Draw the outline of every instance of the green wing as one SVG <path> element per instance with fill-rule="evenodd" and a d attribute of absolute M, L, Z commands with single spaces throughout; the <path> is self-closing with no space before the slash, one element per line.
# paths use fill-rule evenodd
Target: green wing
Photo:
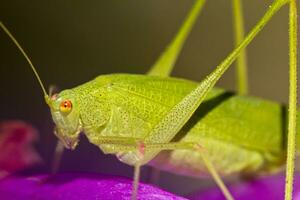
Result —
<path fill-rule="evenodd" d="M 184 132 L 180 134 L 185 134 L 188 132 L 206 137 L 246 147 L 253 150 L 271 152 L 281 152 L 284 144 L 285 116 L 286 108 L 277 103 L 254 97 L 236 95 L 219 88 L 213 88 L 208 94 L 203 103 L 195 112 L 184 128 Z M 150 133 L 151 129 L 158 124 L 165 115 L 187 95 L 196 88 L 197 83 L 187 80 L 175 78 L 167 78 L 141 75 L 123 74 L 107 75 L 113 84 L 113 88 L 112 92 L 114 96 L 113 100 L 114 104 L 131 113 L 131 115 L 138 117 L 146 123 L 151 125 L 146 133 L 141 133 L 140 137 L 147 137 Z"/>

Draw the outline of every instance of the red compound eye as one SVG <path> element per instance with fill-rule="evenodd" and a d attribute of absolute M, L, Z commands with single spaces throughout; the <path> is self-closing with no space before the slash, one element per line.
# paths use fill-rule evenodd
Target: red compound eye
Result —
<path fill-rule="evenodd" d="M 60 112 L 61 112 L 65 114 L 69 113 L 72 109 L 72 102 L 69 100 L 65 100 L 61 102 L 60 107 Z"/>

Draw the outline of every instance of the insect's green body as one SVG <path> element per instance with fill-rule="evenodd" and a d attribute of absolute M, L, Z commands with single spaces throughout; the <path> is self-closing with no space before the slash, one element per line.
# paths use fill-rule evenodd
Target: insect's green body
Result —
<path fill-rule="evenodd" d="M 73 149 L 78 144 L 80 131 L 84 133 L 91 143 L 95 144 L 105 153 L 115 154 L 119 160 L 127 164 L 135 166 L 132 199 L 137 200 L 138 183 L 141 164 L 149 164 L 158 168 L 180 174 L 195 176 L 205 176 L 210 173 L 228 200 L 233 200 L 232 196 L 222 181 L 218 174 L 225 175 L 236 173 L 270 172 L 279 169 L 284 164 L 287 154 L 286 200 L 291 200 L 292 193 L 296 128 L 296 87 L 297 33 L 296 0 L 275 0 L 262 18 L 254 27 L 243 40 L 242 23 L 239 23 L 238 33 L 240 41 L 235 49 L 200 83 L 169 77 L 183 44 L 206 0 L 197 0 L 178 33 L 166 50 L 150 69 L 148 75 L 116 74 L 100 76 L 93 80 L 75 88 L 63 91 L 57 95 L 48 95 L 31 61 L 16 40 L 0 21 L 0 26 L 12 40 L 26 58 L 37 78 L 45 95 L 45 99 L 51 110 L 52 117 L 56 125 L 56 134 L 66 147 Z M 286 108 L 280 104 L 253 97 L 241 96 L 213 87 L 241 52 L 239 70 L 240 94 L 245 94 L 247 90 L 245 57 L 242 51 L 280 8 L 288 2 L 290 6 L 290 79 L 289 122 L 287 126 Z M 236 19 L 241 18 L 236 12 Z M 288 128 L 288 143 L 286 134 Z M 287 153 L 284 147 L 288 147 Z M 240 2 L 235 0 L 236 5 Z"/>
<path fill-rule="evenodd" d="M 252 97 L 234 95 L 221 89 L 213 89 L 206 98 L 205 102 L 201 105 L 178 135 L 172 141 L 198 142 L 207 153 L 220 174 L 225 175 L 237 172 L 251 172 L 259 170 L 269 171 L 280 166 L 284 161 L 285 131 L 285 112 L 283 107 L 276 103 Z M 63 99 L 71 99 L 75 104 L 72 112 L 77 113 L 77 119 L 71 119 L 69 123 L 79 124 L 90 142 L 100 147 L 105 153 L 116 152 L 117 145 L 98 144 L 98 137 L 117 137 L 134 138 L 138 140 L 147 141 L 148 134 L 152 129 L 170 110 L 174 106 L 196 87 L 197 83 L 186 80 L 174 78 L 164 78 L 152 76 L 125 74 L 101 75 L 93 80 L 70 90 L 63 91 L 57 97 Z M 163 151 L 149 163 L 156 167 L 176 173 L 195 176 L 202 176 L 208 173 L 199 152 L 191 150 L 175 150 L 171 151 Z M 120 160 L 128 164 L 134 164 L 135 151 L 124 156 L 121 152 L 117 152 Z M 151 159 L 153 154 L 149 153 L 150 158 L 145 154 L 145 162 Z M 54 116 L 54 121 L 68 121 L 61 119 L 57 120 Z M 70 131 L 66 137 L 72 138 Z M 76 141 L 78 135 L 74 135 Z M 71 115 L 64 118 L 74 117 Z"/>

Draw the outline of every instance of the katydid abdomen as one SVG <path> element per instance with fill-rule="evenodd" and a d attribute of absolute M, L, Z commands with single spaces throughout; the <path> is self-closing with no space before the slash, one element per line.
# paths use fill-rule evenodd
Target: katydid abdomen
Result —
<path fill-rule="evenodd" d="M 282 166 L 285 156 L 284 150 L 285 142 L 285 126 L 286 120 L 284 107 L 277 103 L 257 98 L 236 95 L 221 89 L 215 88 L 210 92 L 205 101 L 198 109 L 193 116 L 172 141 L 198 142 L 211 160 L 218 172 L 222 175 L 237 173 L 260 171 L 271 171 Z M 102 75 L 87 83 L 70 90 L 61 93 L 62 97 L 72 92 L 80 108 L 80 117 L 83 130 L 91 143 L 98 145 L 106 154 L 115 149 L 115 145 L 98 144 L 97 140 L 99 136 L 122 137 L 145 139 L 153 128 L 168 111 L 197 86 L 197 82 L 174 78 L 165 78 L 141 75 L 122 74 Z M 149 163 L 158 168 L 181 174 L 195 176 L 206 176 L 208 172 L 201 158 L 200 153 L 194 150 L 175 150 L 161 152 Z M 124 159 L 119 159 L 128 164 L 132 164 Z M 92 109 L 86 109 L 88 104 Z"/>

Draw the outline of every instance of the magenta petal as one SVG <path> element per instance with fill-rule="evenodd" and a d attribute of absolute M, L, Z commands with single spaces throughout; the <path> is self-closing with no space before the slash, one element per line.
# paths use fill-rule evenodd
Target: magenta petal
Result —
<path fill-rule="evenodd" d="M 281 174 L 280 175 L 276 175 L 257 179 L 249 181 L 240 182 L 229 186 L 229 189 L 235 198 L 235 199 L 250 200 L 280 200 L 284 199 L 284 192 L 285 176 Z M 222 194 L 218 188 L 214 188 L 207 191 L 194 194 L 190 196 L 190 199 L 195 200 L 221 200 L 225 199 Z M 294 200 L 300 200 L 300 175 L 296 175 L 294 183 Z"/>
<path fill-rule="evenodd" d="M 0 194 L 1 200 L 12 200 L 10 199 L 19 200 L 75 200 L 96 199 L 107 200 L 130 199 L 132 190 L 132 180 L 125 178 L 113 176 L 107 176 L 95 174 L 79 173 L 60 173 L 62 174 L 50 175 L 44 175 L 28 177 L 8 177 L 0 181 Z M 150 185 L 140 183 L 139 190 L 139 195 L 138 199 L 143 200 L 184 200 L 184 198 L 169 193 Z"/>
<path fill-rule="evenodd" d="M 21 121 L 5 121 L 0 123 L 0 167 L 1 177 L 5 173 L 9 174 L 17 171 L 22 170 L 37 163 L 41 161 L 41 159 L 36 151 L 33 146 L 33 144 L 37 139 L 38 135 L 36 130 L 31 126 Z"/>

